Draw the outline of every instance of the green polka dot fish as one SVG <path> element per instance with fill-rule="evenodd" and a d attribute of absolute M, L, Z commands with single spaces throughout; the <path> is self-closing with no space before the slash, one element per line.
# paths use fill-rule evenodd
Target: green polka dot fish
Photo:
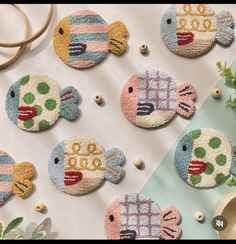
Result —
<path fill-rule="evenodd" d="M 226 136 L 221 132 L 217 130 L 209 128 L 203 128 L 191 131 L 181 138 L 177 145 L 175 153 L 175 162 L 176 170 L 180 177 L 187 183 L 197 188 L 211 188 L 224 183 L 227 178 L 232 174 L 236 177 L 236 146 L 232 146 L 230 142 Z"/>
<path fill-rule="evenodd" d="M 8 116 L 12 122 L 22 129 L 29 131 L 39 131 L 47 129 L 55 123 L 60 116 L 70 121 L 75 120 L 79 115 L 79 109 L 77 105 L 80 97 L 78 91 L 74 87 L 70 86 L 63 89 L 60 88 L 56 81 L 46 75 L 26 75 L 13 84 L 8 91 L 6 98 L 6 103 L 5 105 Z"/>

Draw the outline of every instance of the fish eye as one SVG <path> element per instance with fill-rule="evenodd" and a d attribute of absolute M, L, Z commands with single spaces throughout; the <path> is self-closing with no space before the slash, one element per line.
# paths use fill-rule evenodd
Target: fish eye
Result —
<path fill-rule="evenodd" d="M 54 161 L 55 164 L 58 164 L 59 160 L 58 158 L 55 158 Z"/>
<path fill-rule="evenodd" d="M 187 146 L 185 145 L 184 144 L 182 148 L 184 152 L 185 151 L 187 150 Z"/>
<path fill-rule="evenodd" d="M 167 22 L 166 20 L 167 24 L 171 24 L 172 20 L 169 18 L 168 20 L 167 18 Z"/>
<path fill-rule="evenodd" d="M 15 92 L 13 91 L 12 90 L 10 94 L 13 99 L 15 96 Z"/>
<path fill-rule="evenodd" d="M 114 220 L 114 216 L 112 215 L 110 215 L 109 218 L 112 223 Z"/>
<path fill-rule="evenodd" d="M 129 93 L 132 93 L 133 91 L 133 87 L 129 87 L 128 90 Z"/>
<path fill-rule="evenodd" d="M 63 28 L 59 28 L 59 34 L 63 35 L 64 33 L 64 32 Z"/>

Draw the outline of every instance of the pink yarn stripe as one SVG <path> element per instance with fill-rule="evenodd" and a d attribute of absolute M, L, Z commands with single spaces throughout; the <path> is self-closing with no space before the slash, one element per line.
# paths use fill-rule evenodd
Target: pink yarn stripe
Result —
<path fill-rule="evenodd" d="M 86 41 L 88 42 L 84 42 L 82 43 L 87 45 L 86 50 L 86 52 L 97 52 L 101 51 L 99 52 L 106 51 L 104 52 L 108 51 L 108 42 L 96 41 Z"/>
<path fill-rule="evenodd" d="M 0 170 L 0 174 L 12 174 L 13 166 L 12 164 L 1 164 Z"/>
<path fill-rule="evenodd" d="M 6 152 L 0 150 L 0 156 L 2 156 L 6 155 Z"/>
<path fill-rule="evenodd" d="M 11 192 L 12 188 L 12 183 L 10 182 L 0 182 L 0 186 L 1 192 Z"/>
<path fill-rule="evenodd" d="M 95 61 L 91 60 L 85 60 L 87 61 L 83 60 L 84 61 L 80 60 L 82 61 L 75 61 L 72 63 L 71 64 L 76 67 L 84 68 L 89 67 L 95 64 Z"/>
<path fill-rule="evenodd" d="M 98 24 L 93 23 L 89 24 L 83 24 L 75 25 L 75 24 L 70 26 L 70 33 L 72 34 L 76 34 L 80 33 L 78 34 L 87 33 L 97 33 L 108 32 L 108 28 L 107 24 Z"/>
<path fill-rule="evenodd" d="M 79 11 L 73 14 L 73 16 L 83 16 L 92 15 L 96 15 L 98 14 L 90 10 L 82 10 L 80 11 Z"/>

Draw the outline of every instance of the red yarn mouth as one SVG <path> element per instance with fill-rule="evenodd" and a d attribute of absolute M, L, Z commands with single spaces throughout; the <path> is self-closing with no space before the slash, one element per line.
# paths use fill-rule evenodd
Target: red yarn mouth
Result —
<path fill-rule="evenodd" d="M 178 45 L 186 45 L 192 42 L 193 42 L 194 36 L 195 35 L 191 32 L 177 32 L 177 36 L 178 42 L 177 40 Z"/>
<path fill-rule="evenodd" d="M 18 108 L 18 119 L 24 121 L 29 120 L 36 116 L 37 115 L 37 111 L 36 108 L 28 106 L 22 106 Z"/>
<path fill-rule="evenodd" d="M 70 172 L 65 172 L 64 178 L 64 182 L 65 186 L 70 186 L 75 184 L 81 181 L 82 180 L 82 176 L 83 176 L 81 172 L 76 172 L 72 171 Z"/>
<path fill-rule="evenodd" d="M 195 175 L 203 173 L 206 169 L 206 163 L 205 163 L 201 161 L 194 160 L 190 161 L 190 163 L 188 171 L 189 174 L 193 174 Z"/>

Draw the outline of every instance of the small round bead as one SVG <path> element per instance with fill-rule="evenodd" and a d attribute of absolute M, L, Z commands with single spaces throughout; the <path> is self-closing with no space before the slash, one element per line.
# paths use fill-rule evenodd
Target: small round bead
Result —
<path fill-rule="evenodd" d="M 216 88 L 212 90 L 212 96 L 216 98 L 219 98 L 221 95 L 221 91 L 217 88 Z"/>
<path fill-rule="evenodd" d="M 139 158 L 137 160 L 136 158 L 133 162 L 136 167 L 140 168 L 143 164 L 143 160 Z"/>
<path fill-rule="evenodd" d="M 35 205 L 35 210 L 38 212 L 43 212 L 45 209 L 45 205 L 42 203 L 40 202 Z"/>
<path fill-rule="evenodd" d="M 98 95 L 97 96 L 96 95 L 94 99 L 97 104 L 101 104 L 103 100 L 102 96 Z"/>
<path fill-rule="evenodd" d="M 147 44 L 143 43 L 141 45 L 140 43 L 139 50 L 141 53 L 146 53 L 148 48 Z"/>
<path fill-rule="evenodd" d="M 203 221 L 205 217 L 203 213 L 201 212 L 196 212 L 195 214 L 195 218 L 198 222 L 202 222 Z"/>

